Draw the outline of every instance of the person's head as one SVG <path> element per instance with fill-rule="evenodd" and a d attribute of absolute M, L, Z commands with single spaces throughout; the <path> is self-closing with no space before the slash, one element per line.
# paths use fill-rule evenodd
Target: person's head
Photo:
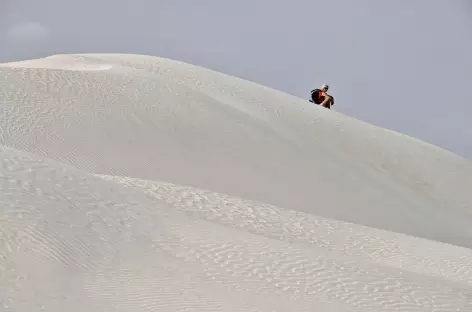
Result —
<path fill-rule="evenodd" d="M 326 92 L 328 91 L 329 87 L 329 85 L 325 84 L 323 84 L 321 88 L 321 91 Z"/>

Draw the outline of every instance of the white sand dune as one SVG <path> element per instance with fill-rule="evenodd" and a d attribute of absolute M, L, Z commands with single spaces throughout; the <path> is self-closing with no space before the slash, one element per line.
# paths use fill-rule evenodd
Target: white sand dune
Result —
<path fill-rule="evenodd" d="M 0 65 L 1 222 L 0 226 L 0 311 L 363 311 L 472 311 L 472 162 L 430 144 L 329 111 L 292 96 L 253 83 L 180 62 L 156 57 L 112 54 L 57 55 L 49 58 Z"/>

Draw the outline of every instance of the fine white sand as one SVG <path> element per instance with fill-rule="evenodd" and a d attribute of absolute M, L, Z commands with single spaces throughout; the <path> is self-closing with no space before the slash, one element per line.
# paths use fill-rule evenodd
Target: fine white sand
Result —
<path fill-rule="evenodd" d="M 56 55 L 48 58 L 0 65 L 0 311 L 101 311 L 437 311 L 472 311 L 472 162 L 439 148 L 395 132 L 373 126 L 275 90 L 189 64 L 157 57 L 111 54 Z"/>

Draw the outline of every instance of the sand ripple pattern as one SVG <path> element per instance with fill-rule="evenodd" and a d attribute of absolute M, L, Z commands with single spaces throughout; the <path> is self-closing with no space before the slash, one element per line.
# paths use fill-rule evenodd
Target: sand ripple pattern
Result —
<path fill-rule="evenodd" d="M 415 238 L 316 217 L 190 187 L 118 177 L 95 176 L 55 162 L 5 148 L 0 154 L 2 161 L 0 239 L 1 244 L 0 283 L 2 311 L 254 311 L 310 311 L 317 309 L 331 311 L 470 311 L 472 304 L 470 269 L 471 250 L 429 241 L 420 242 Z M 375 252 L 376 248 L 396 248 L 395 257 Z M 408 241 L 417 246 L 412 250 L 406 250 Z M 425 251 L 437 250 L 436 255 Z M 378 240 L 371 239 L 377 232 Z"/>
<path fill-rule="evenodd" d="M 316 308 L 332 311 L 351 311 L 350 306 L 331 301 L 299 298 L 283 293 L 258 291 L 258 283 L 240 283 L 217 265 L 208 265 L 201 261 L 190 259 L 200 248 L 205 255 L 214 254 L 218 259 L 220 252 L 212 247 L 215 243 L 211 238 L 198 242 L 186 241 L 192 237 L 207 232 L 207 220 L 197 221 L 181 212 L 173 210 L 165 203 L 151 200 L 141 193 L 72 168 L 42 158 L 5 148 L 0 153 L 1 164 L 0 199 L 1 210 L 0 229 L 0 311 L 222 311 L 289 311 L 295 304 L 300 311 L 311 311 Z M 227 279 L 215 279 L 216 274 Z"/>
<path fill-rule="evenodd" d="M 472 284 L 472 250 L 417 238 L 323 218 L 195 188 L 135 179 L 115 177 L 104 177 L 104 179 L 117 181 L 145 193 L 151 198 L 171 204 L 194 218 L 210 221 L 214 226 L 205 225 L 208 236 L 218 241 L 221 226 L 233 229 L 231 242 L 223 241 L 209 245 L 201 245 L 203 233 L 191 238 L 186 238 L 186 243 L 195 240 L 199 247 L 190 251 L 192 259 L 197 259 L 208 266 L 217 264 L 233 276 L 254 283 L 263 281 L 268 284 L 259 286 L 258 290 L 276 288 L 298 295 L 309 297 L 317 295 L 350 304 L 360 308 L 372 308 L 377 311 L 403 311 L 420 311 L 425 307 L 446 311 L 454 308 L 454 302 L 463 301 L 466 307 L 470 307 L 470 288 Z M 442 306 L 437 302 L 445 300 L 451 302 Z M 445 288 L 436 288 L 439 281 Z M 438 294 L 446 294 L 439 300 Z M 260 239 L 261 245 L 255 244 Z"/>

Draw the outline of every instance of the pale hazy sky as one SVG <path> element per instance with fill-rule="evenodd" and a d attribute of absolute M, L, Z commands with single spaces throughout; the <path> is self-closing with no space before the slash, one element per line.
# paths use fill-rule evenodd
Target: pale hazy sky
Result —
<path fill-rule="evenodd" d="M 337 104 L 336 110 L 361 120 L 412 135 L 472 159 L 472 0 L 398 0 L 394 1 L 364 0 L 292 0 L 288 1 L 260 0 L 223 1 L 219 0 L 93 0 L 70 1 L 64 0 L 0 0 L 0 62 L 41 57 L 61 53 L 98 52 L 135 53 L 167 57 L 188 62 L 254 81 L 303 98 L 308 98 L 311 88 L 328 82 Z"/>

